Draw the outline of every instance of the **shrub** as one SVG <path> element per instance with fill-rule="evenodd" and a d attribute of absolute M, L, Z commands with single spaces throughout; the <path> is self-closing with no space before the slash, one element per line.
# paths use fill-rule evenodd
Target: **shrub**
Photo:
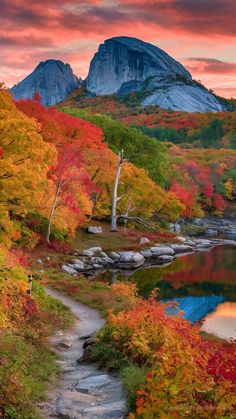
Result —
<path fill-rule="evenodd" d="M 235 348 L 232 344 L 213 339 L 206 341 L 199 333 L 198 326 L 193 326 L 181 317 L 181 313 L 175 316 L 167 316 L 166 311 L 167 305 L 156 301 L 154 292 L 148 301 L 138 298 L 130 309 L 115 314 L 110 311 L 108 323 L 98 336 L 98 345 L 105 345 L 112 349 L 112 353 L 107 353 L 107 357 L 118 352 L 123 354 L 124 359 L 139 368 L 149 368 L 144 381 L 142 374 L 131 377 L 126 370 L 125 377 L 129 389 L 131 402 L 134 407 L 134 399 L 137 392 L 135 417 L 140 416 L 146 419 L 165 417 L 171 418 L 200 417 L 210 418 L 215 417 L 227 418 L 233 416 L 235 405 L 234 399 L 236 367 L 234 362 L 235 356 Z M 140 386 L 138 383 L 140 377 Z M 109 360 L 105 363 L 109 364 Z"/>

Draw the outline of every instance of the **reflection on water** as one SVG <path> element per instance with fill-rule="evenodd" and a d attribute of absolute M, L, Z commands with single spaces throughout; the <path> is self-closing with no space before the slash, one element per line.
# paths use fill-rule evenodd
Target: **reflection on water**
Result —
<path fill-rule="evenodd" d="M 200 320 L 206 317 L 208 313 L 213 312 L 222 301 L 236 301 L 236 248 L 218 246 L 211 251 L 191 254 L 177 259 L 171 265 L 164 267 L 154 267 L 144 268 L 134 272 L 124 272 L 115 274 L 110 272 L 101 275 L 100 280 L 105 280 L 112 281 L 116 280 L 131 281 L 136 283 L 140 294 L 146 298 L 150 295 L 151 291 L 155 288 L 159 288 L 159 299 L 169 300 L 176 299 L 179 301 L 181 310 L 185 311 L 185 317 L 192 322 Z M 216 323 L 222 324 L 221 333 L 224 328 L 221 318 L 217 315 L 214 322 L 215 331 L 217 330 Z M 231 311 L 230 322 L 236 321 L 236 310 Z M 229 332 L 227 326 L 228 320 L 225 320 L 225 336 L 227 337 Z"/>
<path fill-rule="evenodd" d="M 215 311 L 206 317 L 202 326 L 201 329 L 206 332 L 213 333 L 218 336 L 224 338 L 231 339 L 236 339 L 236 302 L 225 302 L 218 305 Z"/>
<path fill-rule="evenodd" d="M 199 297 L 187 296 L 189 297 L 175 298 L 174 297 L 173 301 L 177 301 L 178 305 L 178 309 L 172 308 L 168 308 L 168 314 L 174 314 L 179 311 L 183 311 L 183 317 L 190 321 L 191 323 L 195 323 L 203 318 L 209 313 L 215 310 L 217 306 L 226 299 L 222 296 L 203 296 Z"/>

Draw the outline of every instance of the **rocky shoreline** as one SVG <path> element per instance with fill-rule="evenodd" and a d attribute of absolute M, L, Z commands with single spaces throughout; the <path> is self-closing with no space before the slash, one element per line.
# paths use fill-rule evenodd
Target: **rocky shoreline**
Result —
<path fill-rule="evenodd" d="M 219 245 L 229 245 L 236 246 L 236 241 L 223 239 L 206 239 L 178 236 L 175 240 L 180 243 L 156 244 L 151 247 L 146 247 L 139 251 L 122 251 L 116 252 L 112 251 L 107 254 L 100 246 L 90 248 L 82 251 L 76 250 L 74 254 L 75 257 L 69 263 L 61 265 L 61 270 L 71 275 L 85 274 L 93 276 L 96 273 L 101 273 L 108 270 L 124 270 L 124 271 L 137 269 L 142 267 L 146 267 L 152 265 L 161 266 L 169 264 L 174 261 L 177 256 L 182 256 L 189 253 L 207 251 Z M 146 245 L 148 239 L 142 238 L 143 239 L 142 243 Z"/>

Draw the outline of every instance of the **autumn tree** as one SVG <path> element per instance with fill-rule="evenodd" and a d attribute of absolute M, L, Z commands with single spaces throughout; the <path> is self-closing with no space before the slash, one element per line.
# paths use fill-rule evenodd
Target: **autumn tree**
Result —
<path fill-rule="evenodd" d="M 54 191 L 48 222 L 46 237 L 47 242 L 50 242 L 51 227 L 53 218 L 59 207 L 67 207 L 73 213 L 77 215 L 82 212 L 79 204 L 80 202 L 79 192 L 89 196 L 92 186 L 92 181 L 89 174 L 86 169 L 85 164 L 81 155 L 80 148 L 79 146 L 65 144 L 58 153 L 58 159 L 57 164 L 53 167 L 51 167 L 48 176 L 53 181 L 54 187 Z"/>
<path fill-rule="evenodd" d="M 54 161 L 55 153 L 54 147 L 44 142 L 38 131 L 38 126 L 34 121 L 19 111 L 14 104 L 8 91 L 2 86 L 0 86 L 0 225 L 1 223 L 0 232 L 1 240 L 10 244 L 9 237 L 16 238 L 19 233 L 14 232 L 13 223 L 14 218 L 19 217 L 24 217 L 28 211 L 38 208 L 43 191 L 45 186 L 47 173 L 50 161 Z"/>

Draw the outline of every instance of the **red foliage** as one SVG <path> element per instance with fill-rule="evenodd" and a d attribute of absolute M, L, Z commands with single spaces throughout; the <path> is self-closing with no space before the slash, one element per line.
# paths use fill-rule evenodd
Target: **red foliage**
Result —
<path fill-rule="evenodd" d="M 46 246 L 50 249 L 51 249 L 56 252 L 64 254 L 71 254 L 73 249 L 72 248 L 68 243 L 65 243 L 58 240 L 53 240 Z"/>
<path fill-rule="evenodd" d="M 9 253 L 9 256 L 11 260 L 11 265 L 15 265 L 19 264 L 24 267 L 29 267 L 29 264 L 26 257 L 25 253 L 21 249 L 17 248 L 13 248 Z"/>

